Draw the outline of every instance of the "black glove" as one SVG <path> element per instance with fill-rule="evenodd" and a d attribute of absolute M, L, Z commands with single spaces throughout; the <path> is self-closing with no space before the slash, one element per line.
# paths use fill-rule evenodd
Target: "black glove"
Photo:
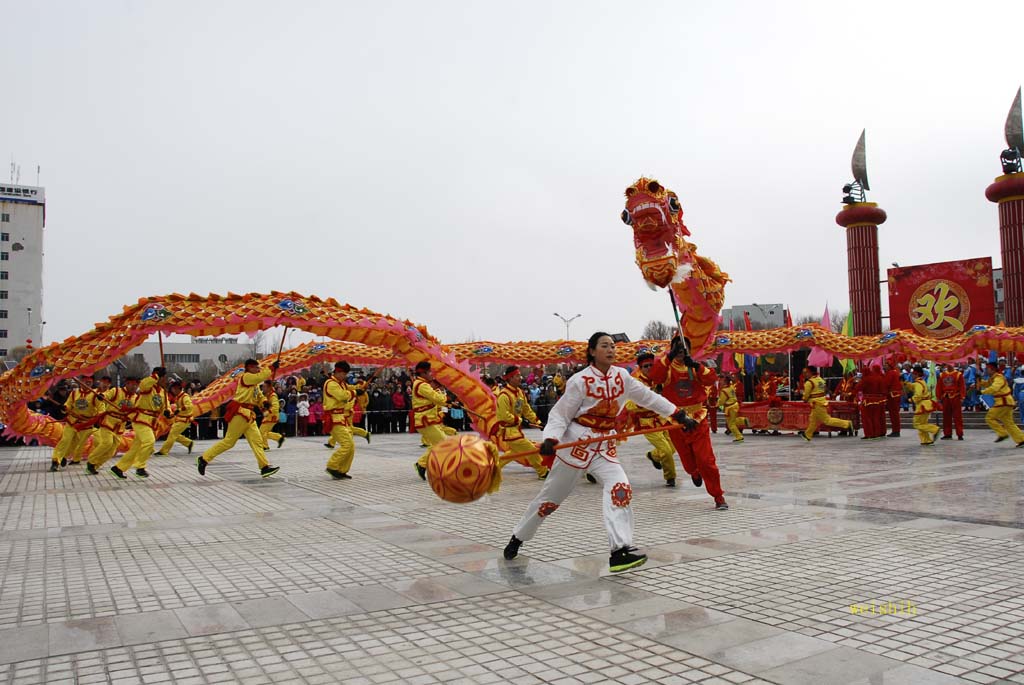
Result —
<path fill-rule="evenodd" d="M 692 358 L 689 354 L 685 354 L 683 358 L 683 363 L 688 367 L 692 369 L 697 369 L 702 365 Z"/>
<path fill-rule="evenodd" d="M 270 404 L 269 402 L 263 402 L 262 404 L 262 408 L 265 409 L 269 409 L 271 405 Z"/>
<path fill-rule="evenodd" d="M 681 425 L 683 430 L 687 432 L 692 430 L 697 427 L 698 423 L 687 414 L 685 410 L 678 410 L 671 418 L 677 423 Z"/>
<path fill-rule="evenodd" d="M 673 338 L 666 358 L 670 361 L 674 360 L 678 355 L 685 352 L 685 348 L 681 340 L 678 336 Z"/>
<path fill-rule="evenodd" d="M 280 364 L 279 360 L 275 360 L 270 366 L 271 369 L 276 370 L 280 368 Z"/>
<path fill-rule="evenodd" d="M 166 418 L 172 418 L 173 415 L 172 415 L 171 411 L 167 410 L 164 410 L 163 415 Z"/>
<path fill-rule="evenodd" d="M 543 456 L 555 456 L 555 446 L 558 441 L 552 438 L 549 438 L 544 440 L 540 447 L 539 454 Z"/>
<path fill-rule="evenodd" d="M 356 396 L 361 396 L 366 394 L 366 391 L 362 389 L 358 389 L 354 392 Z"/>

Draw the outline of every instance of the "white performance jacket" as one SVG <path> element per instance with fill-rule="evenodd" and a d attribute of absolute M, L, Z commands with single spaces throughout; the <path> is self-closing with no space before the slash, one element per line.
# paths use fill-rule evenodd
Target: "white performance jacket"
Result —
<path fill-rule="evenodd" d="M 592 365 L 568 379 L 564 394 L 551 409 L 543 435 L 544 439 L 552 438 L 560 443 L 571 442 L 594 436 L 613 435 L 615 418 L 622 410 L 628 399 L 643 407 L 651 410 L 666 418 L 677 411 L 675 405 L 631 376 L 622 367 L 612 366 L 605 375 Z M 557 451 L 555 456 L 567 465 L 581 469 L 586 468 L 596 456 L 617 463 L 616 443 L 614 439 Z"/>

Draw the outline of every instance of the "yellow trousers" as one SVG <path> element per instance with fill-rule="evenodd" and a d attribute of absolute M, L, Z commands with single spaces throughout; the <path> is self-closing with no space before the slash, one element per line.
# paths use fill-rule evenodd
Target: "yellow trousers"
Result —
<path fill-rule="evenodd" d="M 934 436 L 941 430 L 938 426 L 929 422 L 931 412 L 922 412 L 920 413 L 915 413 L 912 422 L 912 427 L 918 431 L 920 442 L 922 445 L 934 442 Z"/>
<path fill-rule="evenodd" d="M 78 431 L 69 424 L 65 424 L 61 439 L 56 446 L 52 454 L 52 461 L 58 463 L 64 458 L 72 459 L 74 455 L 78 453 L 84 444 L 91 429 Z"/>
<path fill-rule="evenodd" d="M 144 469 L 154 449 L 156 440 L 152 427 L 141 423 L 133 423 L 134 438 L 129 449 L 116 464 L 117 468 L 124 472 L 133 467 L 137 469 Z"/>
<path fill-rule="evenodd" d="M 741 431 L 741 427 L 748 427 L 748 419 L 739 417 L 739 406 L 734 404 L 723 409 L 726 419 L 727 430 L 733 435 L 734 441 L 743 441 L 743 437 Z"/>
<path fill-rule="evenodd" d="M 183 431 L 189 427 L 190 422 L 174 422 L 164 443 L 158 453 L 164 456 L 168 455 L 174 444 L 178 443 L 190 449 L 194 443 L 191 439 L 182 436 Z"/>
<path fill-rule="evenodd" d="M 96 430 L 93 440 L 93 446 L 88 458 L 88 462 L 98 468 L 102 466 L 112 457 L 116 454 L 117 447 L 119 443 L 119 435 L 109 428 L 102 427 Z"/>
<path fill-rule="evenodd" d="M 813 403 L 811 411 L 808 426 L 804 434 L 808 439 L 812 438 L 815 431 L 821 426 L 831 427 L 846 430 L 852 430 L 852 424 L 849 420 L 844 420 L 831 417 L 828 413 L 826 404 Z"/>
<path fill-rule="evenodd" d="M 272 428 L 277 425 L 277 422 L 267 422 L 261 424 L 259 431 L 262 438 L 264 450 L 269 449 L 269 441 L 277 442 L 281 439 L 282 435 L 276 432 L 272 431 Z"/>
<path fill-rule="evenodd" d="M 325 468 L 347 474 L 353 463 L 355 452 L 355 448 L 352 436 L 352 430 L 350 426 L 334 424 L 331 430 L 331 438 L 333 443 L 337 445 L 337 449 L 332 453 Z"/>
<path fill-rule="evenodd" d="M 650 453 L 652 457 L 662 465 L 663 476 L 665 480 L 673 480 L 676 478 L 675 457 L 675 449 L 670 440 L 667 431 L 651 433 L 643 435 L 654 448 Z"/>
<path fill-rule="evenodd" d="M 429 447 L 426 450 L 417 462 L 419 466 L 426 468 L 430 449 L 434 445 L 444 440 L 446 437 L 456 435 L 457 431 L 453 428 L 442 424 L 436 424 L 417 429 L 417 431 L 421 436 L 422 441 Z"/>
<path fill-rule="evenodd" d="M 998 406 L 988 410 L 985 417 L 986 424 L 996 433 L 998 437 L 1004 437 L 1009 436 L 1018 444 L 1024 441 L 1024 433 L 1016 425 L 1013 419 L 1013 406 Z"/>
<path fill-rule="evenodd" d="M 524 437 L 510 441 L 502 441 L 506 451 L 502 456 L 507 456 L 512 453 L 525 452 L 538 449 L 536 445 Z M 537 472 L 538 476 L 545 476 L 548 472 L 548 468 L 543 465 L 541 456 L 535 452 L 525 457 L 529 464 Z"/>
<path fill-rule="evenodd" d="M 237 443 L 238 439 L 244 435 L 261 469 L 269 465 L 263 447 L 262 437 L 254 421 L 250 421 L 244 416 L 236 414 L 228 424 L 224 437 L 204 452 L 201 458 L 209 463 L 217 456 L 231 449 Z"/>
<path fill-rule="evenodd" d="M 82 436 L 75 449 L 69 453 L 69 461 L 73 461 L 75 463 L 79 463 L 88 457 L 85 453 L 87 444 L 90 438 L 96 434 L 98 428 L 92 427 L 80 432 L 80 434 L 85 433 Z"/>
<path fill-rule="evenodd" d="M 369 432 L 366 430 L 357 426 L 351 426 L 350 429 L 352 435 L 361 437 L 365 439 Z M 337 445 L 337 443 L 333 436 L 333 431 L 331 436 L 326 443 L 335 448 Z"/>

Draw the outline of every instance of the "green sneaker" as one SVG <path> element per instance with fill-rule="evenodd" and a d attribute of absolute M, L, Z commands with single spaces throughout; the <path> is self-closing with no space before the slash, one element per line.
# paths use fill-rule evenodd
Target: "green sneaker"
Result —
<path fill-rule="evenodd" d="M 636 548 L 626 546 L 614 551 L 610 556 L 610 561 L 609 568 L 612 573 L 617 573 L 641 566 L 647 561 L 647 556 L 643 554 L 638 554 Z"/>

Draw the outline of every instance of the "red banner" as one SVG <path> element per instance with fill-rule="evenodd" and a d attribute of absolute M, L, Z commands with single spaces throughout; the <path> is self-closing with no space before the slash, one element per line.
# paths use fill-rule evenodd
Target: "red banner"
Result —
<path fill-rule="evenodd" d="M 888 269 L 890 328 L 911 330 L 921 335 L 940 339 L 964 333 L 975 324 L 994 324 L 995 308 L 991 257 Z"/>

